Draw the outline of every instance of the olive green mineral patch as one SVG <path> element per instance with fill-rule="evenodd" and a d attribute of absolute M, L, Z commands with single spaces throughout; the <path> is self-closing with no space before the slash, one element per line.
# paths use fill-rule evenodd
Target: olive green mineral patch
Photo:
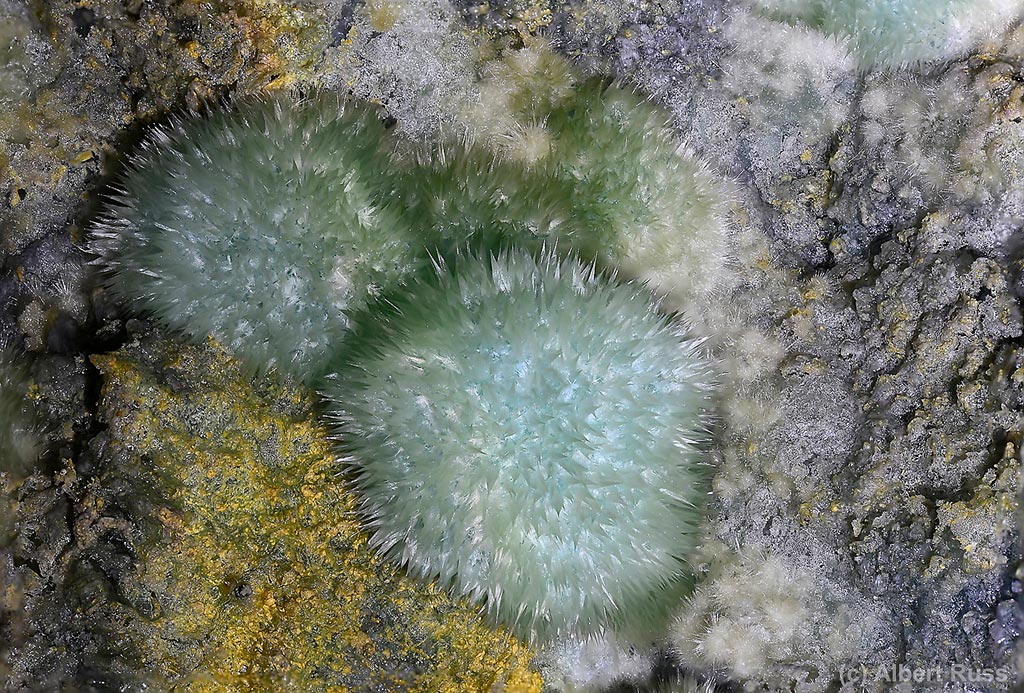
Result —
<path fill-rule="evenodd" d="M 158 339 L 145 339 L 113 354 L 92 357 L 104 380 L 101 410 L 109 426 L 108 466 L 127 479 L 134 492 L 148 497 L 149 516 L 135 548 L 135 569 L 119 582 L 120 598 L 113 600 L 111 626 L 141 671 L 153 672 L 153 685 L 193 690 L 468 691 L 540 691 L 542 678 L 531 668 L 532 652 L 505 632 L 486 628 L 475 611 L 435 588 L 417 583 L 375 557 L 354 518 L 354 500 L 345 487 L 322 425 L 313 417 L 309 397 L 264 379 L 254 385 L 216 346 L 184 347 Z M 102 497 L 83 502 L 102 515 Z"/>

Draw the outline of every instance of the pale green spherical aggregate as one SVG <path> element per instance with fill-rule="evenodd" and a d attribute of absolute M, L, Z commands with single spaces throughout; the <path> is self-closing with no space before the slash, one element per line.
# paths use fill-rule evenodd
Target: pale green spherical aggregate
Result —
<path fill-rule="evenodd" d="M 546 125 L 552 136 L 551 155 L 537 164 L 538 171 L 562 183 L 569 192 L 567 221 L 559 227 L 561 236 L 584 255 L 630 276 L 645 280 L 658 292 L 672 297 L 675 305 L 701 301 L 715 293 L 725 275 L 731 252 L 724 218 L 726 202 L 720 186 L 702 163 L 686 153 L 671 125 L 669 115 L 636 92 L 598 80 L 590 80 L 578 86 L 573 96 L 548 115 Z"/>
<path fill-rule="evenodd" d="M 512 106 L 516 123 L 505 136 L 515 142 L 531 133 L 539 141 L 529 158 L 520 159 L 493 142 L 449 144 L 423 164 L 408 171 L 401 186 L 409 202 L 403 207 L 411 218 L 428 219 L 444 248 L 481 242 L 482 237 L 532 247 L 556 245 L 609 269 L 649 282 L 654 290 L 671 298 L 673 306 L 688 308 L 717 294 L 726 276 L 731 250 L 726 222 L 727 201 L 721 184 L 700 161 L 688 154 L 670 124 L 670 115 L 634 91 L 598 78 L 560 86 L 556 99 L 544 88 L 518 90 Z M 508 91 L 507 80 L 498 80 L 493 90 Z M 524 146 L 508 145 L 516 152 Z"/>
<path fill-rule="evenodd" d="M 401 219 L 388 170 L 389 137 L 376 114 L 369 108 L 325 96 L 294 103 L 290 96 L 247 104 L 203 118 L 190 118 L 154 133 L 122 182 L 123 191 L 96 230 L 94 248 L 110 273 L 110 286 L 139 310 L 153 315 L 170 327 L 201 338 L 209 333 L 247 364 L 260 371 L 275 369 L 302 379 L 312 379 L 350 325 L 350 317 L 380 292 L 390 288 L 425 258 L 423 243 Z"/>
<path fill-rule="evenodd" d="M 658 312 L 647 293 L 632 285 L 617 285 L 575 260 L 513 252 L 486 259 L 462 258 L 432 281 L 418 281 L 388 317 L 371 325 L 349 351 L 348 362 L 325 388 L 375 545 L 419 576 L 437 580 L 483 603 L 489 616 L 527 638 L 544 642 L 561 635 L 591 636 L 607 629 L 648 625 L 666 612 L 684 580 L 705 493 L 705 472 L 697 442 L 703 438 L 710 370 L 698 344 L 685 336 L 682 327 Z"/>

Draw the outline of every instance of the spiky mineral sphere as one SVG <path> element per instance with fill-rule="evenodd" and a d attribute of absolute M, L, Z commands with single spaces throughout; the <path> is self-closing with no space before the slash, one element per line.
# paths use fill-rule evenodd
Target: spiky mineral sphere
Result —
<path fill-rule="evenodd" d="M 38 413 L 29 398 L 29 374 L 22 360 L 23 356 L 16 350 L 0 341 L 0 472 L 20 477 L 28 473 L 45 448 L 46 438 Z"/>
<path fill-rule="evenodd" d="M 438 580 L 485 604 L 486 612 L 524 637 L 543 642 L 560 635 L 585 636 L 656 621 L 679 586 L 700 517 L 705 475 L 697 442 L 703 437 L 709 369 L 698 343 L 687 338 L 681 326 L 659 312 L 647 293 L 634 285 L 617 285 L 579 261 L 513 251 L 486 259 L 462 258 L 430 280 L 418 281 L 386 317 L 367 327 L 346 353 L 347 362 L 326 388 L 374 544 L 421 577 Z"/>
<path fill-rule="evenodd" d="M 584 79 L 543 42 L 536 42 L 489 62 L 483 71 L 479 103 L 467 111 L 467 127 L 479 145 L 492 150 L 505 168 L 525 167 L 532 181 L 542 181 L 520 195 L 520 186 L 503 178 L 494 189 L 501 205 L 516 216 L 539 220 L 530 227 L 538 235 L 572 247 L 584 257 L 650 282 L 672 305 L 690 309 L 703 303 L 728 282 L 731 247 L 726 223 L 728 195 L 725 185 L 685 148 L 671 125 L 671 115 L 631 89 L 599 79 Z"/>
<path fill-rule="evenodd" d="M 419 260 L 413 249 L 423 245 L 399 219 L 387 172 L 387 132 L 377 117 L 367 108 L 323 96 L 296 103 L 288 97 L 249 104 L 202 119 L 180 120 L 152 134 L 122 182 L 123 190 L 97 229 L 93 247 L 110 273 L 110 286 L 138 309 L 154 315 L 168 325 L 195 336 L 211 335 L 257 370 L 277 369 L 307 380 L 317 373 L 330 349 L 348 329 L 352 312 L 361 309 L 372 296 L 398 282 Z"/>
<path fill-rule="evenodd" d="M 581 251 L 630 275 L 645 280 L 679 306 L 703 300 L 716 293 L 726 275 L 731 252 L 725 222 L 725 200 L 721 186 L 700 161 L 687 154 L 677 135 L 669 127 L 670 116 L 631 90 L 593 79 L 579 86 L 570 99 L 547 115 L 546 127 L 551 136 L 550 155 L 535 162 L 534 168 L 567 185 L 571 212 L 559 233 Z"/>
<path fill-rule="evenodd" d="M 895 68 L 931 61 L 953 59 L 968 51 L 981 40 L 1005 28 L 1013 18 L 1023 13 L 1019 0 L 753 0 L 754 5 L 774 16 L 791 21 L 798 21 L 831 35 L 847 38 L 863 66 L 868 68 L 878 65 Z"/>
<path fill-rule="evenodd" d="M 463 228 L 499 229 L 522 242 L 555 242 L 601 264 L 646 281 L 676 307 L 691 307 L 715 295 L 727 278 L 731 252 L 726 223 L 726 201 L 722 186 L 700 161 L 689 155 L 669 125 L 669 115 L 629 89 L 594 79 L 560 89 L 557 100 L 538 97 L 536 112 L 515 111 L 524 118 L 492 138 L 505 144 L 504 148 L 486 140 L 475 147 L 455 146 L 454 156 L 437 157 L 427 166 L 409 174 L 410 209 L 440 230 L 457 223 Z M 496 150 L 494 158 L 480 156 L 479 148 L 489 146 Z"/>

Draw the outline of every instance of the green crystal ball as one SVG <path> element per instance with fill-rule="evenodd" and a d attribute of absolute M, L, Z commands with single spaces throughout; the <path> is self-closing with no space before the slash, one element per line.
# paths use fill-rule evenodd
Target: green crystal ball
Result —
<path fill-rule="evenodd" d="M 403 298 L 359 333 L 325 392 L 337 421 L 341 449 L 351 468 L 373 544 L 421 578 L 437 580 L 483 604 L 490 617 L 535 643 L 566 635 L 586 636 L 650 623 L 666 612 L 687 576 L 685 558 L 692 550 L 706 492 L 706 471 L 698 445 L 705 435 L 711 369 L 699 342 L 688 337 L 684 326 L 661 312 L 643 287 L 617 283 L 577 260 L 513 251 L 486 258 L 459 257 L 432 277 L 418 279 Z"/>
<path fill-rule="evenodd" d="M 352 316 L 379 293 L 399 284 L 406 274 L 425 262 L 424 242 L 403 218 L 389 172 L 391 142 L 379 116 L 369 107 L 325 95 L 295 103 L 290 96 L 243 104 L 234 111 L 218 111 L 205 118 L 191 118 L 154 131 L 131 166 L 105 218 L 95 225 L 93 247 L 109 277 L 109 287 L 138 311 L 152 315 L 171 328 L 203 339 L 209 334 L 255 371 L 274 370 L 313 383 L 332 350 L 349 329 Z"/>

